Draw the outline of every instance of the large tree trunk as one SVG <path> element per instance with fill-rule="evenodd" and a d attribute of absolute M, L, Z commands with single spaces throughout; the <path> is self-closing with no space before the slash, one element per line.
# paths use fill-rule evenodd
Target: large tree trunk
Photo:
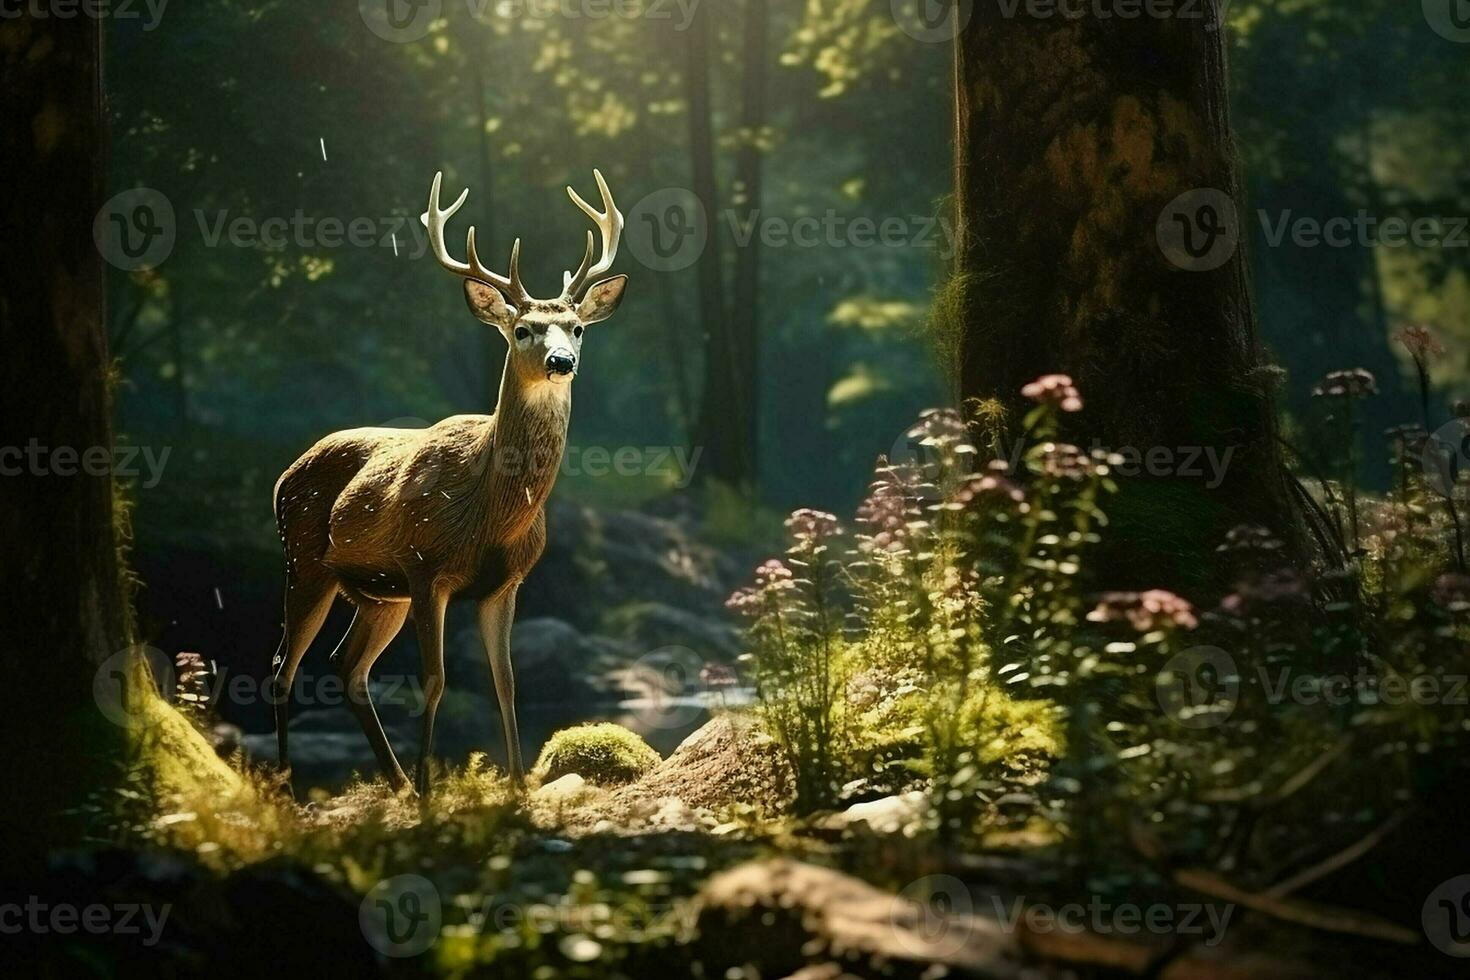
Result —
<path fill-rule="evenodd" d="M 686 32 L 686 82 L 688 89 L 689 134 L 693 191 L 709 220 L 707 244 L 696 265 L 700 322 L 705 338 L 704 380 L 696 443 L 704 452 L 700 478 L 713 478 L 739 488 L 750 485 L 754 464 L 744 435 L 751 406 L 747 401 L 745 387 L 752 381 L 738 376 L 744 356 L 731 325 L 725 299 L 721 242 L 718 224 L 719 201 L 714 153 L 714 130 L 710 83 L 710 12 L 703 4 L 692 13 L 692 21 Z"/>
<path fill-rule="evenodd" d="M 0 478 L 0 517 L 8 550 L 3 565 L 8 614 L 3 641 L 4 683 L 8 695 L 3 720 L 8 786 L 24 797 L 1 809 L 0 829 L 12 854 L 19 855 L 57 830 L 56 811 L 79 802 L 84 759 L 96 764 L 106 759 L 104 744 L 121 734 L 103 722 L 95 739 L 87 733 L 100 716 L 91 702 L 95 667 L 128 641 L 128 624 L 114 533 L 111 470 L 91 476 L 82 465 L 90 448 L 111 454 L 103 266 L 92 232 L 104 185 L 99 21 L 95 18 L 41 19 L 25 16 L 6 23 L 0 48 L 0 98 L 5 128 L 3 169 L 9 186 L 0 201 L 7 244 L 0 268 L 0 385 L 6 404 L 0 413 L 7 421 L 5 475 Z"/>
<path fill-rule="evenodd" d="M 1266 525 L 1296 542 L 1295 506 L 1277 447 L 1269 378 L 1262 368 L 1243 252 L 1226 235 L 1200 260 L 1172 246 L 1167 258 L 1159 231 L 1183 231 L 1179 221 L 1199 222 L 1227 212 L 1240 195 L 1228 124 L 1226 70 L 1221 34 L 1206 19 L 1160 18 L 1117 19 L 1003 16 L 999 5 L 975 4 L 973 19 L 956 39 L 956 202 L 960 244 L 948 309 L 958 345 L 958 389 L 963 398 L 1000 399 L 1021 416 L 1020 387 L 1042 373 L 1072 374 L 1087 403 L 1072 432 L 1083 446 L 1173 455 L 1153 470 L 1176 469 L 1199 447 L 1232 452 L 1222 483 L 1207 490 L 1211 477 L 1172 474 L 1128 479 L 1109 507 L 1114 522 L 1102 572 L 1115 586 L 1159 584 L 1187 590 L 1204 585 L 1215 562 L 1204 559 L 1231 526 L 1244 522 Z M 1194 245 L 1211 241 L 1195 226 Z"/>

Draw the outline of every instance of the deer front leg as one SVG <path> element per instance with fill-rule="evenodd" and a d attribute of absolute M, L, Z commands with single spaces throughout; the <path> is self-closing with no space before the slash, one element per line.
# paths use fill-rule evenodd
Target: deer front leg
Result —
<path fill-rule="evenodd" d="M 525 780 L 516 718 L 514 677 L 510 646 L 510 640 L 518 586 L 511 586 L 498 596 L 485 600 L 479 607 L 480 627 L 494 681 L 502 720 L 509 773 L 514 785 L 519 788 Z"/>
<path fill-rule="evenodd" d="M 430 784 L 430 761 L 432 756 L 434 723 L 438 707 L 445 689 L 445 672 L 443 642 L 443 627 L 448 594 L 424 590 L 415 590 L 411 607 L 419 641 L 424 705 L 419 764 L 417 775 L 417 789 L 421 797 L 427 797 Z"/>

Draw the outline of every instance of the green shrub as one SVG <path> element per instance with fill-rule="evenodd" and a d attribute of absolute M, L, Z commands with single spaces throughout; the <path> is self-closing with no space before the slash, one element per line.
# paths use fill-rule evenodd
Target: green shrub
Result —
<path fill-rule="evenodd" d="M 533 771 L 545 783 L 574 772 L 591 783 L 606 786 L 619 785 L 637 780 L 653 770 L 661 760 L 660 755 L 636 733 L 612 722 L 580 725 L 557 732 L 548 741 L 542 750 Z"/>

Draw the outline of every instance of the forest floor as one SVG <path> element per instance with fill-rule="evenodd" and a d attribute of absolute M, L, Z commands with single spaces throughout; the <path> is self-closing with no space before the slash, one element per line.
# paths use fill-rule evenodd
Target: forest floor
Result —
<path fill-rule="evenodd" d="M 790 791 L 773 747 L 737 713 L 721 714 L 645 775 L 621 786 L 599 786 L 575 773 L 517 790 L 481 759 L 440 775 L 427 802 L 375 779 L 296 800 L 265 774 L 215 756 L 191 725 L 162 702 L 148 730 L 170 761 L 140 770 L 129 838 L 56 856 L 46 887 L 54 900 L 82 894 L 165 905 L 172 913 L 148 975 L 258 976 L 256 946 L 270 936 L 270 957 L 298 969 L 417 976 L 840 978 L 1150 976 L 1181 978 L 1404 976 L 1405 947 L 1294 923 L 1247 905 L 1251 898 L 1185 890 L 1160 880 L 1139 879 L 1120 903 L 1068 867 L 1045 828 L 965 841 L 941 837 L 928 822 L 925 793 L 911 792 L 799 818 L 786 808 Z M 84 958 L 126 976 L 138 950 L 114 935 L 87 947 Z M 1169 915 L 1172 929 L 1154 928 L 1131 916 Z M 1437 975 L 1416 964 L 1412 976 Z"/>

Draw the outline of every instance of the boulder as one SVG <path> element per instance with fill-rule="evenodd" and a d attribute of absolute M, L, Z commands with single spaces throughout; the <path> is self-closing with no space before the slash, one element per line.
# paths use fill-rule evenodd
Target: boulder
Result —
<path fill-rule="evenodd" d="M 943 914 L 902 897 L 888 893 L 841 872 L 784 858 L 748 862 L 710 878 L 697 898 L 698 954 L 709 975 L 720 975 L 730 968 L 749 964 L 761 976 L 782 977 L 837 961 L 848 976 L 928 978 L 952 973 L 983 978 L 1014 978 L 1024 975 L 1019 944 L 997 923 L 978 916 Z"/>
<path fill-rule="evenodd" d="M 784 807 L 792 797 L 793 783 L 789 769 L 774 744 L 749 718 L 734 714 L 721 714 L 694 732 L 649 774 L 635 784 L 617 790 L 615 796 L 625 802 L 676 799 L 688 807 L 715 810 L 737 804 L 752 804 L 774 810 Z"/>
<path fill-rule="evenodd" d="M 878 833 L 895 833 L 920 825 L 928 807 L 927 795 L 922 791 L 913 791 L 906 793 L 854 804 L 843 811 L 826 817 L 821 823 L 825 829 L 844 830 L 860 823 Z"/>

